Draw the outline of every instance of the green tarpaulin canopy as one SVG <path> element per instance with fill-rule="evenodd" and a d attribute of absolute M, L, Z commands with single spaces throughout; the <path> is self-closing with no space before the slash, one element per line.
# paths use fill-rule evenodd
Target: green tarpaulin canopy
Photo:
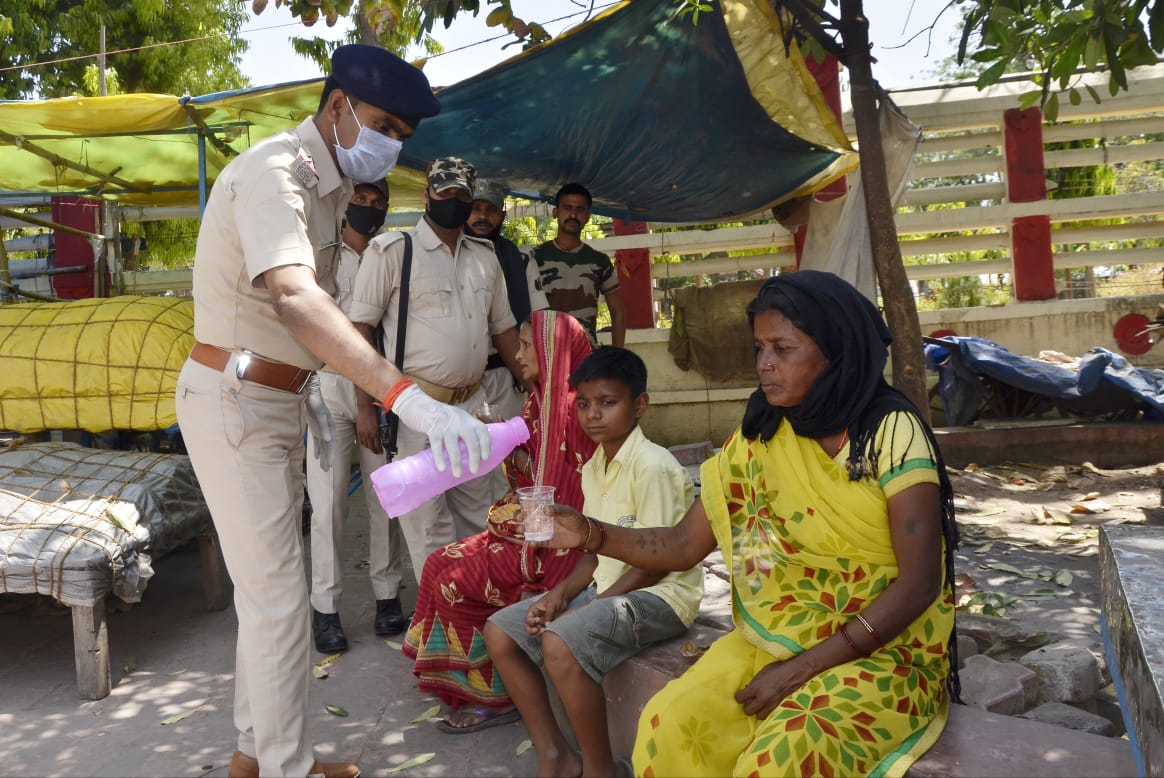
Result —
<path fill-rule="evenodd" d="M 478 165 L 480 175 L 500 179 L 521 196 L 546 199 L 565 181 L 580 180 L 595 193 L 595 212 L 650 221 L 708 221 L 755 212 L 787 198 L 816 190 L 855 166 L 855 155 L 795 49 L 786 52 L 773 12 L 764 0 L 716 0 L 697 24 L 676 15 L 673 0 L 628 0 L 549 44 L 540 46 L 477 76 L 439 91 L 443 113 L 424 122 L 405 146 L 401 165 L 393 174 L 393 206 L 418 207 L 424 164 L 435 156 L 457 154 Z M 201 169 L 208 186 L 233 155 L 272 133 L 294 126 L 317 109 L 321 79 L 196 97 L 147 94 L 0 103 L 0 191 L 96 195 L 135 205 L 197 204 Z"/>

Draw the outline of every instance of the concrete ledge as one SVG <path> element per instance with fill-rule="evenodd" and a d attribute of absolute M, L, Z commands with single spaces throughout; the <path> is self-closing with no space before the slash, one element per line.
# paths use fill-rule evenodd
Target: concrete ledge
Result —
<path fill-rule="evenodd" d="M 1160 775 L 1164 768 L 1164 697 L 1161 692 L 1164 682 L 1164 613 L 1159 594 L 1159 578 L 1164 568 L 1164 527 L 1105 526 L 1101 528 L 1099 564 L 1103 610 L 1102 621 L 1105 651 L 1115 684 L 1129 737 L 1138 751 L 1142 775 Z"/>
<path fill-rule="evenodd" d="M 1059 778 L 1120 778 L 1137 775 L 1129 741 L 1089 734 L 1036 721 L 995 714 L 969 706 L 957 705 L 952 706 L 949 723 L 934 747 L 917 761 L 906 774 L 911 778 L 1033 778 L 1044 775 Z M 649 648 L 609 673 L 603 683 L 607 699 L 608 727 L 614 756 L 629 756 L 633 749 L 639 717 L 647 701 L 668 682 L 686 670 L 698 657 L 685 657 L 679 649 L 688 641 L 704 649 L 726 631 L 697 622 L 685 635 Z M 559 722 L 564 720 L 558 699 L 552 699 Z"/>
<path fill-rule="evenodd" d="M 996 464 L 1008 461 L 1031 461 L 1047 464 L 1079 464 L 1087 460 L 1101 468 L 1137 467 L 1157 463 L 1164 448 L 1164 423 L 1143 422 L 1075 423 L 1022 422 L 1013 421 L 988 429 L 973 427 L 947 427 L 934 429 L 947 465 L 961 468 L 972 462 L 983 465 Z"/>
<path fill-rule="evenodd" d="M 1130 744 L 1125 740 L 1094 735 L 1036 721 L 995 714 L 971 706 L 953 705 L 946 728 L 934 747 L 910 767 L 906 774 L 910 778 L 1031 778 L 1037 776 L 1104 778 L 1126 778 L 1137 775 Z"/>

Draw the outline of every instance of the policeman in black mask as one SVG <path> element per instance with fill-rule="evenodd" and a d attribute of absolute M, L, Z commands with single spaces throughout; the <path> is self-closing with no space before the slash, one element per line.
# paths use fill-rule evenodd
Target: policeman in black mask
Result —
<path fill-rule="evenodd" d="M 401 370 L 426 396 L 472 414 L 483 410 L 485 399 L 482 382 L 491 345 L 516 373 L 517 331 L 503 275 L 490 242 L 463 231 L 474 202 L 476 167 L 460 157 L 440 157 L 428 166 L 424 193 L 425 213 L 414 228 L 406 232 L 382 232 L 370 242 L 357 276 L 349 317 L 370 341 L 382 327 L 385 353 L 393 356 L 401 343 Z M 414 572 L 420 575 L 428 555 L 450 543 L 483 530 L 489 508 L 505 489 L 489 474 L 454 487 L 395 520 L 405 535 Z M 381 400 L 364 394 L 359 401 L 357 425 L 360 444 L 373 449 L 381 447 L 375 402 Z M 396 457 L 403 458 L 429 447 L 428 439 L 399 424 Z M 390 612 L 377 593 L 377 623 Z"/>
<path fill-rule="evenodd" d="M 500 232 L 505 216 L 506 187 L 497 180 L 477 179 L 471 213 L 465 228 L 467 234 L 490 240 L 505 278 L 509 303 L 517 322 L 525 322 L 532 311 L 548 308 L 548 303 L 541 287 L 540 273 L 535 261 Z M 491 350 L 483 383 L 491 418 L 498 420 L 508 419 L 520 413 L 525 400 L 520 374 L 515 376 L 510 373 L 503 359 L 495 350 Z"/>
<path fill-rule="evenodd" d="M 354 193 L 350 200 L 343 220 L 345 228 L 343 235 L 344 243 L 355 250 L 361 256 L 369 240 L 379 232 L 385 222 L 388 204 L 388 188 L 386 180 L 375 182 L 363 182 L 356 184 Z"/>
<path fill-rule="evenodd" d="M 319 373 L 321 395 L 333 419 L 335 431 L 330 451 L 330 469 L 325 471 L 314 457 L 307 458 L 307 489 L 313 509 L 311 520 L 311 595 L 313 639 L 316 650 L 328 654 L 347 650 L 349 645 L 338 614 L 342 588 L 342 566 L 340 556 L 345 521 L 347 517 L 352 450 L 357 443 L 357 415 L 356 390 L 352 382 L 325 366 Z M 384 455 L 359 445 L 359 461 L 365 484 L 364 493 L 370 518 L 369 574 L 378 608 L 375 629 L 380 635 L 400 634 L 406 626 L 399 597 L 403 565 L 405 542 L 397 523 L 389 521 L 372 490 L 367 487 L 369 473 L 384 464 Z M 388 189 L 385 180 L 357 183 L 343 218 L 341 257 L 336 266 L 337 305 L 347 314 L 350 310 L 355 279 L 367 246 L 384 224 L 388 205 Z"/>

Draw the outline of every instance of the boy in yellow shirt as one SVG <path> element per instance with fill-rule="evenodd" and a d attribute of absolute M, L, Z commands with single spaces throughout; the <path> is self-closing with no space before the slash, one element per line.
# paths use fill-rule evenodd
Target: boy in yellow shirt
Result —
<path fill-rule="evenodd" d="M 674 573 L 650 573 L 599 555 L 605 534 L 603 530 L 585 544 L 586 554 L 567 578 L 535 600 L 516 603 L 491 615 L 484 633 L 489 656 L 525 722 L 537 756 L 537 775 L 612 775 L 616 770 L 608 735 L 603 675 L 643 648 L 681 633 L 695 620 L 704 589 L 701 566 Z M 640 528 L 677 525 L 693 502 L 694 488 L 687 472 L 668 450 L 648 440 L 637 425 L 648 405 L 646 364 L 627 349 L 607 347 L 592 353 L 570 377 L 582 428 L 600 446 L 582 469 L 583 513 L 608 524 Z M 565 707 L 581 751 L 581 758 L 569 745 L 554 718 L 540 667 L 544 667 Z"/>

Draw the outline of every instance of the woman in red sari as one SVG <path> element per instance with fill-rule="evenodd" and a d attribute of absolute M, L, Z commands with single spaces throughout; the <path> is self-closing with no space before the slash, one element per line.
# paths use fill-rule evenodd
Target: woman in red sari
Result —
<path fill-rule="evenodd" d="M 432 553 L 426 561 L 420 581 L 416 610 L 404 641 L 403 652 L 415 660 L 414 671 L 422 691 L 437 695 L 443 704 L 453 709 L 439 725 L 446 732 L 465 733 L 517 720 L 518 715 L 487 654 L 481 632 L 489 615 L 531 593 L 548 590 L 567 576 L 579 558 L 579 551 L 528 547 L 523 541 L 520 524 L 512 520 L 518 508 L 513 488 L 491 508 L 486 531 L 448 545 Z M 526 378 L 534 387 L 521 413 L 532 432 L 527 446 L 517 448 L 506 464 L 515 488 L 536 484 L 555 485 L 555 502 L 582 509 L 581 469 L 596 447 L 581 429 L 576 413 L 574 392 L 566 379 L 591 350 L 588 336 L 579 322 L 570 315 L 552 311 L 535 311 L 520 329 L 518 359 Z"/>

